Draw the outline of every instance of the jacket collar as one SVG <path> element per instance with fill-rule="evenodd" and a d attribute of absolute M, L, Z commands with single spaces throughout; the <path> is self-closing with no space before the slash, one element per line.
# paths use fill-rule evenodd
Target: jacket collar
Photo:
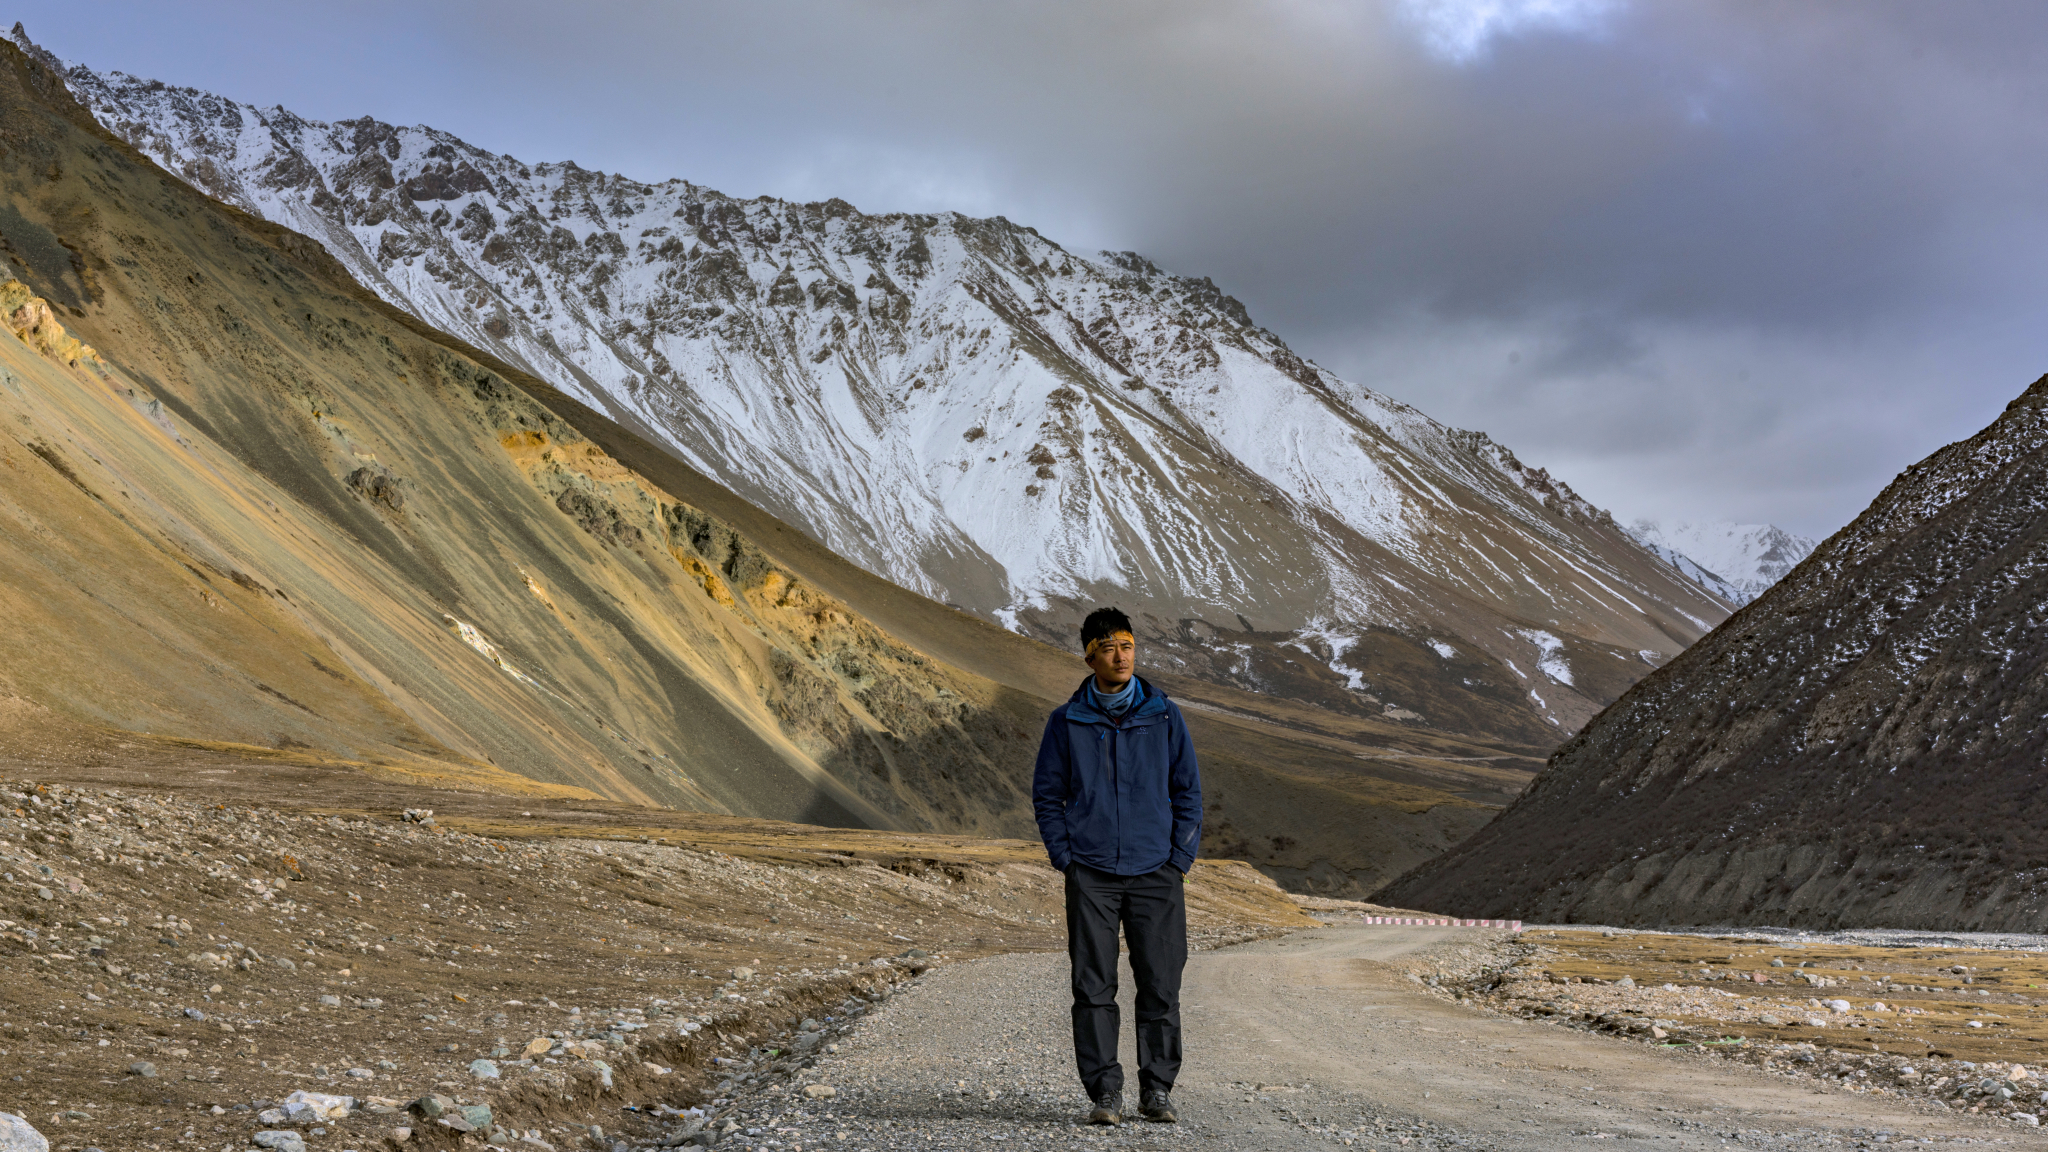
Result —
<path fill-rule="evenodd" d="M 1142 677 L 1136 677 L 1145 692 L 1145 699 L 1123 714 L 1121 720 L 1113 720 L 1090 702 L 1087 688 L 1092 675 L 1081 682 L 1067 703 L 1067 716 L 1070 722 L 1101 725 L 1113 728 L 1166 714 L 1166 698 L 1164 693 Z"/>

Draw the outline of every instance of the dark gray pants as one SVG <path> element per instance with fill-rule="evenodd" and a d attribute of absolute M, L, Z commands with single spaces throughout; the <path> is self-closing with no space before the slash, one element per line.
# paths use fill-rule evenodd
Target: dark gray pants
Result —
<path fill-rule="evenodd" d="M 1180 987 L 1187 954 L 1185 892 L 1181 875 L 1169 865 L 1142 876 L 1118 876 L 1076 863 L 1066 872 L 1065 895 L 1073 996 L 1072 1018 L 1078 1073 L 1091 1100 L 1122 1092 L 1125 1072 L 1117 1059 L 1121 1016 L 1117 1002 L 1119 926 L 1128 944 L 1135 983 L 1136 1044 L 1140 1092 L 1173 1088 L 1182 1062 Z"/>

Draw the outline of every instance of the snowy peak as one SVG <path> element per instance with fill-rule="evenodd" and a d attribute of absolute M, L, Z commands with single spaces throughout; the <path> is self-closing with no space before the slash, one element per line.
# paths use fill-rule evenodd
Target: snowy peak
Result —
<path fill-rule="evenodd" d="M 1538 670 L 1568 660 L 1617 661 L 1639 672 L 1679 651 L 1725 615 L 1726 604 L 1661 561 L 1568 487 L 1484 435 L 1447 428 L 1407 405 L 1304 360 L 1207 278 L 1170 275 L 1137 253 L 1074 253 L 1026 226 L 953 213 L 868 215 L 843 201 L 740 200 L 679 179 L 649 184 L 564 163 L 523 163 L 434 130 L 363 119 L 325 123 L 82 65 L 64 73 L 75 95 L 106 127 L 208 194 L 317 239 L 363 283 L 397 306 L 556 385 L 874 573 L 931 597 L 1070 647 L 1079 612 L 1112 601 L 1143 618 L 1166 663 L 1203 675 L 1227 662 L 1215 633 L 1439 636 L 1488 661 L 1549 729 L 1573 729 L 1620 690 L 1599 675 L 1561 682 Z M 1527 638 L 1532 629 L 1560 638 L 1555 659 Z M 1273 679 L 1232 672 L 1231 683 L 1276 691 Z"/>
<path fill-rule="evenodd" d="M 1789 573 L 1818 546 L 1818 542 L 1771 525 L 1748 525 L 1722 521 L 1660 523 L 1648 520 L 1636 520 L 1627 529 L 1634 538 L 1709 591 L 1737 606 L 1750 602 Z"/>

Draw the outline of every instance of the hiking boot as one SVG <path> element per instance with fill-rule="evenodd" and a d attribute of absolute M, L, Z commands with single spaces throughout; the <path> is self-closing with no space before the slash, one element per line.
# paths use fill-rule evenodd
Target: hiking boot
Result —
<path fill-rule="evenodd" d="M 1157 1123 L 1177 1123 L 1177 1116 L 1171 1104 L 1168 1091 L 1164 1089 L 1153 1089 L 1143 1093 L 1140 1113 L 1146 1120 Z"/>
<path fill-rule="evenodd" d="M 1092 1110 L 1087 1114 L 1086 1122 L 1093 1125 L 1117 1126 L 1122 1122 L 1122 1098 L 1120 1093 L 1101 1096 L 1095 1101 Z"/>

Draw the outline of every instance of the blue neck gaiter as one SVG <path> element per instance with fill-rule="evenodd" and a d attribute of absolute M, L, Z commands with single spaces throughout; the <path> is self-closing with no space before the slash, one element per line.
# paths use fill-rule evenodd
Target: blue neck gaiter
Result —
<path fill-rule="evenodd" d="M 1135 676 L 1120 691 L 1106 694 L 1099 690 L 1093 677 L 1088 680 L 1089 703 L 1113 720 L 1120 718 L 1143 698 L 1143 690 Z"/>

